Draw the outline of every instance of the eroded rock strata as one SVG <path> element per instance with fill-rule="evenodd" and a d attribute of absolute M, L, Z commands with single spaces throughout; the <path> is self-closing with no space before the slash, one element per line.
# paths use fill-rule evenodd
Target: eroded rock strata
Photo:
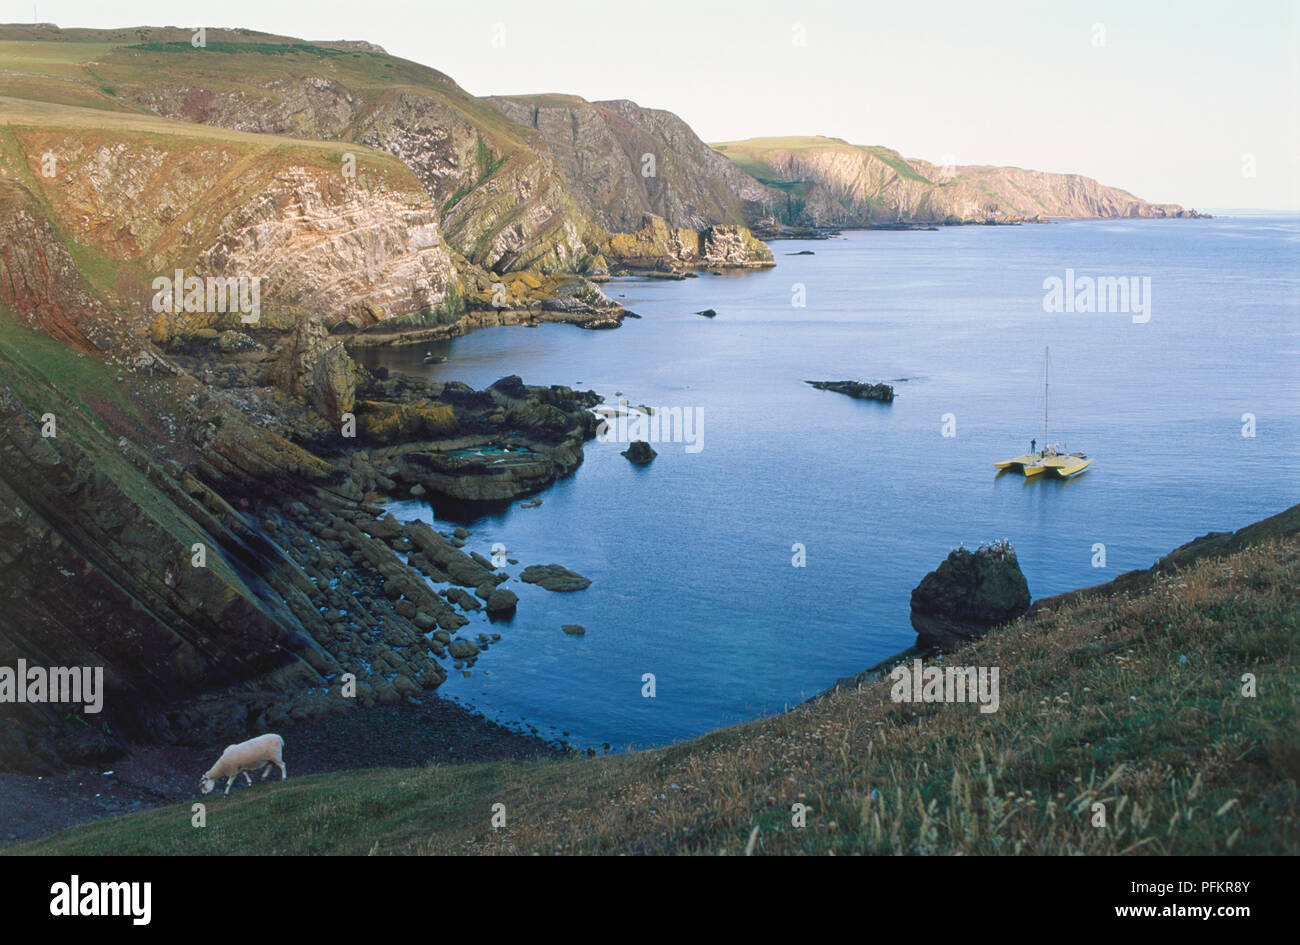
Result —
<path fill-rule="evenodd" d="M 322 713 L 403 700 L 446 679 L 448 658 L 470 667 L 492 643 L 461 638 L 480 597 L 494 617 L 510 614 L 518 601 L 490 560 L 460 539 L 392 518 L 379 502 L 415 492 L 472 499 L 506 499 L 545 487 L 581 463 L 583 442 L 595 433 L 594 395 L 507 378 L 487 390 L 374 375 L 356 366 L 319 325 L 309 322 L 281 346 L 172 355 L 144 368 L 82 353 L 10 323 L 0 350 L 0 546 L 0 665 L 103 666 L 108 694 L 101 714 L 86 714 L 75 706 L 5 703 L 0 769 L 41 772 L 111 759 L 135 744 L 202 744 Z M 38 355 L 54 377 L 75 369 L 80 386 L 64 391 L 28 364 Z M 355 435 L 344 435 L 334 412 L 353 413 Z M 344 673 L 356 676 L 354 699 L 343 695 Z M 57 417 L 57 434 L 42 436 L 45 415 Z"/>

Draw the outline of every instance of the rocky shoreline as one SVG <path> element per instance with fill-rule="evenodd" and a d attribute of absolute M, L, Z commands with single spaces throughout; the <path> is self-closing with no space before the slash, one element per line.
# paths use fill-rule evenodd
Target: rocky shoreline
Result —
<path fill-rule="evenodd" d="M 1202 559 L 1228 556 L 1250 547 L 1300 534 L 1300 504 L 1233 532 L 1212 532 L 1187 542 L 1155 561 L 1149 568 L 1130 570 L 1103 584 L 1083 588 L 1032 601 L 1025 579 L 1010 543 L 1003 541 L 981 546 L 973 552 L 963 548 L 954 549 L 935 571 L 927 573 L 911 594 L 911 623 L 918 637 L 912 646 L 881 660 L 853 676 L 842 678 L 812 699 L 821 698 L 839 689 L 851 689 L 884 676 L 900 664 L 957 648 L 1022 617 L 1036 619 L 1089 599 L 1146 593 L 1158 581 L 1190 567 Z"/>
<path fill-rule="evenodd" d="M 66 544 L 50 543 L 56 559 L 6 555 L 8 598 L 43 631 L 14 652 L 44 665 L 103 664 L 111 697 L 102 716 L 89 718 L 32 704 L 0 706 L 9 731 L 0 745 L 0 770 L 44 774 L 111 761 L 146 746 L 207 746 L 358 707 L 397 705 L 437 688 L 450 670 L 467 673 L 509 626 L 482 623 L 509 619 L 517 603 L 504 564 L 469 546 L 470 533 L 440 534 L 422 522 L 400 523 L 382 508 L 388 499 L 439 496 L 469 502 L 508 500 L 538 492 L 576 469 L 598 426 L 596 393 L 527 385 L 514 376 L 479 391 L 457 382 L 437 383 L 360 368 L 317 319 L 308 319 L 290 336 L 196 338 L 130 377 L 136 394 L 176 437 L 155 445 L 141 428 L 112 441 L 69 424 L 65 436 L 43 441 L 27 406 L 11 396 L 0 413 L 0 492 L 7 494 L 0 529 L 12 549 L 44 540 L 12 532 L 37 520 L 113 542 L 112 585 L 74 578 L 95 571 Z M 76 631 L 85 612 L 98 613 L 99 636 L 93 657 Z M 124 451 L 128 468 L 108 477 L 100 471 L 112 450 Z M 67 585 L 49 583 L 50 573 L 70 575 Z M 147 600 L 151 617 L 141 621 L 135 610 Z M 203 562 L 195 566 L 191 546 L 202 549 Z M 175 373 L 159 381 L 159 366 Z"/>

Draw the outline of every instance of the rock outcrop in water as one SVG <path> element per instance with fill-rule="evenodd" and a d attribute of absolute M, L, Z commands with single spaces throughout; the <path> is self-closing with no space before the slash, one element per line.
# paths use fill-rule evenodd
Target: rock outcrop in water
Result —
<path fill-rule="evenodd" d="M 858 399 L 874 400 L 891 404 L 896 394 L 892 385 L 884 383 L 869 383 L 847 380 L 839 381 L 804 381 L 808 384 L 818 389 L 836 392 Z"/>
<path fill-rule="evenodd" d="M 621 455 L 636 465 L 645 466 L 652 462 L 659 454 L 645 441 L 638 440 L 631 443 L 627 450 L 621 451 Z"/>
<path fill-rule="evenodd" d="M 947 649 L 984 634 L 994 627 L 1012 621 L 1025 613 L 1030 605 L 1029 589 L 1010 543 L 1000 542 L 972 552 L 963 548 L 952 551 L 936 570 L 927 574 L 911 593 L 911 622 L 918 635 L 917 646 Z"/>
<path fill-rule="evenodd" d="M 570 592 L 584 589 L 591 585 L 591 580 L 556 564 L 535 565 L 525 568 L 519 577 L 521 581 L 538 585 L 547 590 L 559 592 Z"/>

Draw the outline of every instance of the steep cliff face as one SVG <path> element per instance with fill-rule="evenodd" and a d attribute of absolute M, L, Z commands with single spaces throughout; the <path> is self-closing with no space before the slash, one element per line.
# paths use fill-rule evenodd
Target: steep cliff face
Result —
<path fill-rule="evenodd" d="M 0 306 L 0 660 L 2 667 L 89 667 L 103 670 L 102 712 L 85 711 L 80 704 L 0 701 L 0 771 L 46 772 L 108 760 L 139 744 L 224 744 L 268 727 L 361 705 L 398 702 L 445 680 L 446 641 L 471 621 L 456 608 L 477 610 L 468 594 L 441 595 L 424 579 L 470 588 L 486 600 L 506 578 L 482 554 L 465 552 L 422 523 L 406 529 L 374 505 L 375 493 L 506 499 L 547 486 L 582 462 L 583 442 L 595 434 L 594 393 L 510 384 L 502 396 L 456 384 L 433 385 L 407 378 L 378 379 L 358 370 L 317 319 L 305 320 L 278 354 L 242 352 L 136 360 L 80 350 L 20 325 Z M 356 437 L 339 436 L 338 413 L 356 409 Z M 356 701 L 341 695 L 339 673 L 356 676 Z M 257 368 L 269 360 L 270 380 L 283 389 L 269 390 Z"/>
<path fill-rule="evenodd" d="M 201 397 L 197 385 L 185 378 L 157 379 L 154 371 L 113 364 L 18 327 L 0 310 L 0 565 L 6 576 L 0 591 L 0 665 L 102 666 L 106 693 L 102 714 L 85 714 L 75 705 L 7 704 L 0 768 L 41 771 L 118 754 L 124 740 L 174 740 L 204 723 L 175 714 L 181 703 L 232 686 L 250 700 L 291 697 L 325 685 L 321 674 L 338 668 L 307 629 L 318 621 L 306 577 L 280 550 L 264 540 L 236 510 L 175 460 L 197 460 L 185 430 L 188 420 L 172 398 Z M 293 470 L 290 444 L 279 442 L 286 454 L 273 459 L 274 443 L 264 437 L 243 458 L 261 449 L 268 467 Z M 302 453 L 301 473 L 320 475 L 328 468 Z M 224 466 L 229 448 L 211 441 L 212 459 Z M 227 725 L 234 702 L 221 702 L 217 726 Z M 193 564 L 201 547 L 203 565 Z"/>
<path fill-rule="evenodd" d="M 274 184 L 232 209 L 219 223 L 220 237 L 197 258 L 201 270 L 259 276 L 263 280 L 271 309 L 294 314 L 297 323 L 304 313 L 321 313 L 329 324 L 350 317 L 363 324 L 428 311 L 444 303 L 455 273 L 436 226 L 436 212 L 425 195 L 411 191 L 394 193 L 381 186 L 363 191 L 331 171 L 299 166 L 281 169 Z"/>
<path fill-rule="evenodd" d="M 648 213 L 643 216 L 641 228 L 635 232 L 611 234 L 601 243 L 601 254 L 613 271 L 632 270 L 675 271 L 716 268 L 723 269 L 765 268 L 775 265 L 770 249 L 745 227 L 736 225 L 711 225 L 698 232 L 687 227 L 670 227 L 663 218 Z"/>
<path fill-rule="evenodd" d="M 830 137 L 753 139 L 714 145 L 717 150 L 764 183 L 785 193 L 775 215 L 783 222 L 808 225 L 856 226 L 899 223 L 963 223 L 1008 222 L 1054 218 L 1191 216 L 1193 212 L 1174 205 L 1156 205 L 1084 177 L 1011 168 L 942 166 L 907 158 L 888 148 L 857 146 Z"/>
<path fill-rule="evenodd" d="M 476 108 L 453 105 L 425 92 L 405 91 L 381 98 L 356 124 L 354 134 L 362 142 L 395 155 L 413 169 L 442 211 L 441 227 L 449 244 L 468 260 L 494 272 L 530 269 L 546 272 L 587 270 L 591 260 L 582 236 L 591 226 L 556 172 L 550 155 L 538 138 L 521 133 L 494 115 L 489 123 Z"/>
<path fill-rule="evenodd" d="M 116 266 L 112 286 L 135 328 L 147 327 L 162 341 L 203 328 L 242 328 L 256 314 L 258 326 L 288 330 L 308 311 L 332 323 L 351 317 L 361 324 L 434 310 L 445 302 L 456 272 L 436 226 L 437 210 L 410 173 L 393 159 L 360 149 L 357 176 L 344 176 L 339 151 L 287 146 L 245 135 L 227 140 L 195 138 L 188 126 L 158 121 L 152 128 L 109 131 L 94 127 L 16 127 L 9 151 L 18 155 L 5 166 L 9 179 L 26 183 L 60 231 L 96 258 L 102 270 Z M 188 277 L 242 279 L 243 303 L 256 302 L 257 311 L 209 297 L 179 306 L 153 283 L 156 278 L 173 279 L 177 269 Z M 59 119 L 86 122 L 85 109 L 63 109 Z M 34 307 L 18 300 L 16 288 L 8 301 L 22 314 Z M 29 259 L 23 266 L 29 279 L 43 270 Z"/>
<path fill-rule="evenodd" d="M 106 316 L 103 305 L 87 288 L 74 261 L 50 224 L 38 202 L 28 191 L 7 180 L 0 179 L 0 230 L 5 234 L 0 243 L 0 304 L 22 314 L 25 324 L 81 351 L 94 351 L 99 349 L 87 334 L 93 330 L 88 323 Z"/>
<path fill-rule="evenodd" d="M 437 71 L 372 50 L 279 41 L 274 43 L 213 29 L 206 48 L 196 51 L 186 42 L 154 42 L 112 50 L 95 59 L 94 74 L 113 88 L 117 98 L 159 116 L 259 134 L 364 144 L 397 156 L 413 171 L 439 212 L 437 221 L 448 246 L 476 265 L 498 272 L 535 267 L 544 271 L 582 271 L 588 255 L 582 238 L 590 223 L 565 187 L 540 135 L 518 126 Z"/>
<path fill-rule="evenodd" d="M 684 121 L 669 111 L 645 108 L 626 100 L 589 102 L 577 96 L 541 95 L 488 98 L 505 116 L 541 133 L 570 192 L 592 219 L 611 232 L 629 232 L 640 228 L 645 212 L 662 217 L 670 226 L 700 230 L 712 224 L 745 224 L 763 217 L 785 200 L 782 193 L 761 184 L 703 142 Z"/>

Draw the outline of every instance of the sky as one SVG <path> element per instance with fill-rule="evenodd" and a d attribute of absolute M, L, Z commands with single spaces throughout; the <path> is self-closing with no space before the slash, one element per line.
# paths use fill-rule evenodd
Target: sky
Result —
<path fill-rule="evenodd" d="M 243 27 L 316 40 L 364 39 L 443 72 L 475 95 L 562 92 L 593 100 L 623 98 L 679 114 L 707 142 L 762 136 L 821 134 L 893 149 L 937 163 L 994 164 L 1084 174 L 1149 200 L 1205 209 L 1252 208 L 1300 211 L 1300 0 L 1019 2 L 825 0 L 722 2 L 715 0 L 590 0 L 396 3 L 389 0 L 297 2 L 231 0 L 215 3 L 80 0 L 14 3 L 0 0 L 0 22 L 53 22 L 64 27 L 174 26 Z"/>

